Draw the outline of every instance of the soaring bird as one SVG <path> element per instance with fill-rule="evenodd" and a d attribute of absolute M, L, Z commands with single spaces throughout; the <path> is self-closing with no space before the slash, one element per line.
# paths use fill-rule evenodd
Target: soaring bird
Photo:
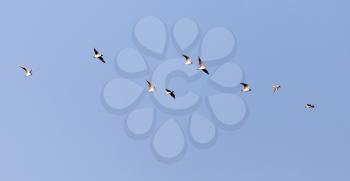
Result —
<path fill-rule="evenodd" d="M 99 51 L 94 48 L 94 54 L 95 52 L 94 58 L 100 60 L 101 62 L 106 63 L 103 57 L 103 54 L 99 52 Z"/>
<path fill-rule="evenodd" d="M 202 70 L 204 72 L 209 75 L 209 73 L 206 68 L 203 62 L 199 56 L 198 60 L 199 66 L 198 70 Z"/>
<path fill-rule="evenodd" d="M 272 88 L 274 93 L 278 92 L 281 87 L 280 85 L 276 84 L 277 85 L 273 85 Z"/>
<path fill-rule="evenodd" d="M 167 89 L 166 90 L 166 95 L 168 95 L 172 97 L 174 100 L 175 98 L 175 92 L 171 90 Z"/>
<path fill-rule="evenodd" d="M 192 64 L 192 59 L 188 56 L 184 54 L 182 55 L 185 59 L 185 64 L 188 65 Z"/>
<path fill-rule="evenodd" d="M 243 92 L 247 92 L 251 91 L 251 90 L 248 84 L 244 83 L 239 83 L 243 86 L 242 91 Z"/>
<path fill-rule="evenodd" d="M 26 68 L 28 67 L 20 66 L 20 68 L 24 70 L 26 78 L 27 77 L 28 77 L 32 75 L 32 69 Z"/>
<path fill-rule="evenodd" d="M 315 105 L 311 104 L 306 104 L 305 107 L 307 109 L 314 109 L 315 107 Z"/>
<path fill-rule="evenodd" d="M 155 90 L 155 86 L 148 80 L 146 80 L 148 85 L 148 92 L 154 92 Z"/>

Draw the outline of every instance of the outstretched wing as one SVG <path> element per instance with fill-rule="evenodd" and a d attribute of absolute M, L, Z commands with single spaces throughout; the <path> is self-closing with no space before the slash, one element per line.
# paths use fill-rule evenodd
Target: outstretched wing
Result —
<path fill-rule="evenodd" d="M 203 64 L 203 62 L 201 58 L 199 56 L 198 60 L 199 66 L 202 66 Z"/>
<path fill-rule="evenodd" d="M 154 86 L 150 81 L 146 80 L 148 85 L 149 89 L 154 88 Z"/>
<path fill-rule="evenodd" d="M 245 83 L 240 83 L 242 86 L 247 87 L 249 85 Z"/>
<path fill-rule="evenodd" d="M 186 59 L 190 59 L 190 57 L 184 54 L 182 56 Z"/>
<path fill-rule="evenodd" d="M 203 69 L 202 71 L 209 75 L 209 71 L 208 73 L 207 69 Z"/>
<path fill-rule="evenodd" d="M 28 70 L 26 67 L 20 66 L 20 68 L 27 72 Z"/>
<path fill-rule="evenodd" d="M 152 85 L 150 81 L 146 80 L 146 81 L 148 85 L 148 87 L 152 87 L 150 86 Z"/>
<path fill-rule="evenodd" d="M 99 54 L 99 53 L 94 47 L 94 51 L 95 55 Z"/>
<path fill-rule="evenodd" d="M 174 100 L 175 98 L 175 93 L 173 92 L 171 92 L 170 95 Z"/>
<path fill-rule="evenodd" d="M 103 57 L 101 56 L 97 58 L 101 61 L 101 62 L 106 63 Z"/>

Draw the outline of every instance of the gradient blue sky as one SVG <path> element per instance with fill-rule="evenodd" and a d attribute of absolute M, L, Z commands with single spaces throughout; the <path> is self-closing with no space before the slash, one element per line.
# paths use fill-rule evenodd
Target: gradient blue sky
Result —
<path fill-rule="evenodd" d="M 14 0 L 1 2 L 0 18 L 2 25 L 0 31 L 1 64 L 0 81 L 0 180 L 13 181 L 71 181 L 82 180 L 86 181 L 139 180 L 167 181 L 192 180 L 210 181 L 214 180 L 229 181 L 235 180 L 246 181 L 313 181 L 350 181 L 350 130 L 348 106 L 350 87 L 348 83 L 350 63 L 350 2 L 346 0 L 264 0 L 178 1 L 150 0 L 139 1 L 99 0 L 54 1 L 34 0 L 30 1 Z M 148 141 L 139 141 L 132 139 L 125 133 L 123 120 L 119 116 L 111 114 L 103 107 L 100 96 L 104 85 L 117 75 L 113 63 L 100 64 L 92 60 L 92 47 L 103 49 L 107 61 L 113 59 L 123 47 L 133 47 L 132 28 L 138 19 L 147 15 L 157 16 L 170 26 L 183 16 L 195 19 L 203 30 L 216 26 L 224 26 L 233 31 L 238 40 L 238 48 L 234 60 L 245 70 L 245 78 L 253 87 L 253 93 L 243 96 L 249 108 L 249 116 L 244 127 L 236 131 L 220 131 L 215 145 L 207 150 L 189 147 L 183 159 L 175 163 L 165 164 L 154 158 Z M 34 74 L 29 80 L 24 78 L 18 65 L 27 65 L 33 68 Z M 284 87 L 278 95 L 271 94 L 271 84 L 278 82 Z M 308 102 L 316 104 L 315 111 L 307 111 L 302 107 Z M 342 86 L 341 90 L 334 90 L 336 84 Z"/>

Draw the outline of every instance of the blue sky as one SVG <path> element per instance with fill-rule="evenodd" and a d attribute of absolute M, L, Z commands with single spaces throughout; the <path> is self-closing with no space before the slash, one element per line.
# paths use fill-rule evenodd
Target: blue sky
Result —
<path fill-rule="evenodd" d="M 350 125 L 347 113 L 350 87 L 347 83 L 349 75 L 350 43 L 349 2 L 344 0 L 325 1 L 303 0 L 257 0 L 187 1 L 183 0 L 173 1 L 150 0 L 144 1 L 79 0 L 73 1 L 66 0 L 51 2 L 40 0 L 27 1 L 18 0 L 3 2 L 0 17 L 2 24 L 0 36 L 2 55 L 0 78 L 2 84 L 0 93 L 0 180 L 18 181 L 23 180 L 31 181 L 116 180 L 218 180 L 227 181 L 232 180 L 251 181 L 258 180 L 275 181 L 279 180 L 290 181 L 330 180 L 349 181 L 350 155 L 349 134 Z M 123 48 L 137 47 L 132 36 L 134 26 L 140 18 L 150 15 L 156 16 L 166 24 L 169 31 L 179 18 L 188 17 L 197 21 L 202 36 L 212 27 L 222 26 L 232 31 L 237 39 L 237 49 L 232 60 L 244 70 L 244 80 L 251 84 L 253 91 L 248 94 L 240 95 L 246 103 L 248 115 L 243 126 L 236 130 L 218 129 L 216 144 L 204 149 L 188 144 L 183 158 L 173 163 L 165 163 L 157 159 L 152 152 L 150 138 L 140 140 L 131 138 L 125 131 L 124 115 L 113 114 L 104 107 L 101 98 L 102 91 L 107 82 L 119 76 L 115 68 L 114 59 Z M 92 51 L 94 47 L 102 49 L 108 64 L 102 64 L 92 60 Z M 26 80 L 19 68 L 20 64 L 33 67 L 33 76 Z M 281 92 L 276 95 L 271 93 L 271 85 L 277 82 L 282 85 Z M 178 57 L 169 41 L 169 49 L 164 59 Z M 305 103 L 316 104 L 316 109 L 312 111 L 304 110 Z M 334 85 L 341 85 L 342 89 L 336 90 Z"/>

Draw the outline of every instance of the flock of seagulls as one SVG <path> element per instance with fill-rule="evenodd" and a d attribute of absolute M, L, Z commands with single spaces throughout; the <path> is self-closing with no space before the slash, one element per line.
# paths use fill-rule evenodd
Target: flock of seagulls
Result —
<path fill-rule="evenodd" d="M 94 54 L 93 58 L 103 63 L 107 63 L 106 62 L 103 57 L 103 54 L 96 49 L 94 47 Z M 198 68 L 196 69 L 203 71 L 205 74 L 209 75 L 209 71 L 207 70 L 205 65 L 203 61 L 199 56 L 198 59 Z M 32 76 L 32 69 L 29 68 L 24 66 L 20 66 L 20 68 L 25 71 L 24 72 L 25 77 L 28 77 Z M 152 93 L 156 91 L 155 85 L 149 80 L 146 80 L 148 87 L 148 92 Z M 239 83 L 243 86 L 241 91 L 245 93 L 252 91 L 249 85 L 250 84 L 245 83 L 241 82 L 243 83 Z M 192 58 L 187 55 L 183 54 L 182 56 L 185 58 L 184 65 L 189 65 L 193 64 Z M 175 100 L 176 96 L 174 91 L 169 89 L 165 89 L 165 95 L 169 96 Z M 276 93 L 280 90 L 281 86 L 277 84 L 272 86 L 272 89 L 274 93 Z M 315 108 L 315 105 L 307 103 L 304 107 L 307 109 L 311 110 Z"/>

